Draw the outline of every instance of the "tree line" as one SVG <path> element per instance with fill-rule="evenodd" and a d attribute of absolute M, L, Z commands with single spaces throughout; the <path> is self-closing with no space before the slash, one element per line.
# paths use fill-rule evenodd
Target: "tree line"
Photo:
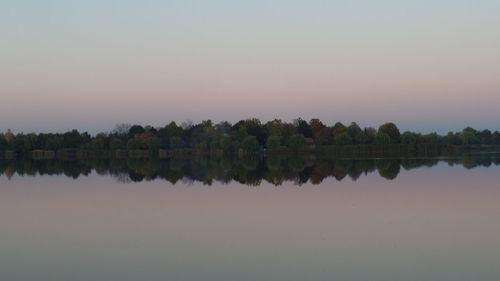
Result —
<path fill-rule="evenodd" d="M 444 136 L 436 133 L 423 134 L 409 131 L 401 132 L 397 126 L 391 122 L 382 125 L 376 129 L 371 127 L 361 128 L 355 121 L 348 125 L 337 122 L 332 126 L 328 126 L 318 119 L 312 119 L 308 122 L 300 118 L 288 123 L 278 119 L 263 123 L 258 119 L 254 118 L 239 121 L 234 124 L 225 121 L 215 124 L 210 119 L 196 124 L 185 122 L 179 125 L 173 122 L 161 127 L 121 124 L 117 125 L 111 132 L 92 135 L 86 132 L 81 133 L 75 129 L 64 133 L 19 133 L 15 134 L 10 129 L 0 134 L 0 151 L 12 151 L 16 153 L 24 153 L 35 150 L 43 150 L 56 151 L 66 149 L 78 149 L 95 151 L 108 150 L 146 150 L 155 153 L 161 150 L 235 153 L 243 151 L 249 153 L 257 153 L 263 151 L 278 151 L 299 152 L 308 147 L 349 146 L 363 145 L 367 146 L 402 145 L 415 145 L 424 144 L 461 146 L 482 145 L 500 145 L 500 131 L 478 130 L 468 127 L 459 132 L 450 132 Z"/>

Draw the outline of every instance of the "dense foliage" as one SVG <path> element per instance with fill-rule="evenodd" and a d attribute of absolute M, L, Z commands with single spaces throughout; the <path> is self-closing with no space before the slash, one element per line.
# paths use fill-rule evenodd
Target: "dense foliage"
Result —
<path fill-rule="evenodd" d="M 303 183 L 319 184 L 327 178 L 332 177 L 339 181 L 348 177 L 355 181 L 363 175 L 375 172 L 384 178 L 391 180 L 397 177 L 401 170 L 408 170 L 424 166 L 429 167 L 436 165 L 440 162 L 445 162 L 449 165 L 460 165 L 468 169 L 480 166 L 488 167 L 493 165 L 500 166 L 500 154 L 481 154 L 473 157 L 466 155 L 444 159 L 440 158 L 412 158 L 400 159 L 396 158 L 376 159 L 343 159 L 332 157 L 320 157 L 313 159 L 299 155 L 271 155 L 264 157 L 253 155 L 242 157 L 173 157 L 166 159 L 128 159 L 124 161 L 120 159 L 106 158 L 93 158 L 64 160 L 56 159 L 40 161 L 31 159 L 0 160 L 0 177 L 4 176 L 9 179 L 16 175 L 22 176 L 51 175 L 65 175 L 76 179 L 80 176 L 86 176 L 94 172 L 115 177 L 119 182 L 165 180 L 174 184 L 178 182 L 185 184 L 191 181 L 197 181 L 209 185 L 216 181 L 224 183 L 234 181 L 250 185 L 259 185 L 263 180 L 276 185 L 280 185 L 287 181 L 291 181 L 299 185 Z"/>
<path fill-rule="evenodd" d="M 277 119 L 264 123 L 257 119 L 242 120 L 234 124 L 224 121 L 214 125 L 209 119 L 198 124 L 184 123 L 179 126 L 174 121 L 163 127 L 158 127 L 122 124 L 117 125 L 111 132 L 92 135 L 74 130 L 64 133 L 15 134 L 10 130 L 0 134 L 0 151 L 13 151 L 19 153 L 37 150 L 55 150 L 70 149 L 97 150 L 148 150 L 155 153 L 160 150 L 176 150 L 217 151 L 226 153 L 239 152 L 257 153 L 265 149 L 272 151 L 284 150 L 297 152 L 309 147 L 329 146 L 380 145 L 400 144 L 405 145 L 440 144 L 460 146 L 465 145 L 500 145 L 500 132 L 487 130 L 479 131 L 468 127 L 459 132 L 451 132 L 443 136 L 435 133 L 423 134 L 408 131 L 401 133 L 395 123 L 387 123 L 382 125 L 377 129 L 369 127 L 363 129 L 354 122 L 347 126 L 339 122 L 330 127 L 317 119 L 313 119 L 308 122 L 300 118 L 290 123 Z"/>

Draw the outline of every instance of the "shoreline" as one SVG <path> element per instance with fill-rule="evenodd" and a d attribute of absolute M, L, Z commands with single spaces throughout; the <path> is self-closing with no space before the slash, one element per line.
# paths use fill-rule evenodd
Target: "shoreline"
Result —
<path fill-rule="evenodd" d="M 296 152 L 284 147 L 274 150 L 264 150 L 257 152 L 250 153 L 241 150 L 236 152 L 232 151 L 228 152 L 219 150 L 211 151 L 202 151 L 194 149 L 190 149 L 170 150 L 160 149 L 156 151 L 148 150 L 90 150 L 73 148 L 57 150 L 45 150 L 17 151 L 6 150 L 0 151 L 0 160 L 32 159 L 37 160 L 67 159 L 165 159 L 179 157 L 205 157 L 214 158 L 235 157 L 239 158 L 248 157 L 283 157 L 312 156 L 322 158 L 351 158 L 355 159 L 382 158 L 447 157 L 458 156 L 466 154 L 479 154 L 500 153 L 500 145 L 461 145 L 461 146 L 442 144 L 427 144 L 411 145 L 396 144 L 394 145 L 373 145 L 321 146 Z"/>

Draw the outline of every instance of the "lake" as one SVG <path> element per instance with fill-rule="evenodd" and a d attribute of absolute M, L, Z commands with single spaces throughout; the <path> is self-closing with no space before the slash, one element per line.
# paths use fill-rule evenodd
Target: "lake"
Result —
<path fill-rule="evenodd" d="M 486 154 L 451 158 L 413 159 L 343 159 L 289 158 L 285 157 L 234 159 L 106 160 L 36 160 L 0 161 L 0 279 L 9 281 L 106 280 L 134 281 L 141 280 L 249 280 L 367 280 L 376 281 L 403 280 L 472 281 L 500 281 L 500 154 Z"/>

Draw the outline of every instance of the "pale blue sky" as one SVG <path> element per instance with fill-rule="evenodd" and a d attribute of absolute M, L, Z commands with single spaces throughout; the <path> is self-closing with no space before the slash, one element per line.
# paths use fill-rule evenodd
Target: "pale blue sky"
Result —
<path fill-rule="evenodd" d="M 386 121 L 394 121 L 404 129 L 424 131 L 458 129 L 470 125 L 480 128 L 500 129 L 500 6 L 500 1 L 244 1 L 19 1 L 0 3 L 0 131 L 11 128 L 17 131 L 59 131 L 75 128 L 94 132 L 111 129 L 115 123 L 123 122 L 162 125 L 171 120 L 200 120 L 204 119 L 236 121 L 241 118 L 256 117 L 266 120 L 277 118 L 288 120 L 301 116 L 306 119 L 318 117 L 330 123 L 356 121 L 363 125 L 376 126 Z"/>

